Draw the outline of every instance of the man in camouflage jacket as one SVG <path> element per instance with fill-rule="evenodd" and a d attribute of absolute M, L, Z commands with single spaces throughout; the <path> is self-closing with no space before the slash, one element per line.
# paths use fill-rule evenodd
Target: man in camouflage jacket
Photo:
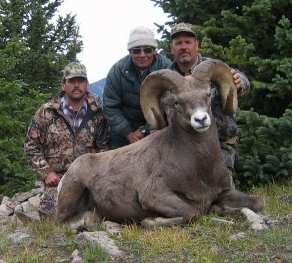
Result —
<path fill-rule="evenodd" d="M 171 42 L 170 44 L 171 52 L 174 58 L 174 62 L 170 67 L 170 69 L 174 70 L 184 76 L 189 75 L 196 66 L 203 61 L 209 59 L 206 57 L 202 57 L 198 52 L 198 47 L 199 47 L 196 35 L 192 29 L 190 24 L 180 23 L 174 26 L 171 31 Z M 212 105 L 212 112 L 215 118 L 218 131 L 219 140 L 220 140 L 222 156 L 228 168 L 232 171 L 234 170 L 234 166 L 237 153 L 235 148 L 238 138 L 238 129 L 236 124 L 235 115 L 227 115 L 222 112 L 219 93 L 215 85 L 211 83 Z M 244 74 L 234 69 L 230 69 L 233 75 L 235 87 L 237 87 L 238 95 L 241 96 L 245 94 L 249 91 L 250 87 L 249 81 Z"/>
<path fill-rule="evenodd" d="M 55 214 L 55 208 L 56 188 L 62 176 L 67 170 L 72 162 L 79 156 L 86 153 L 92 153 L 107 150 L 109 142 L 109 132 L 107 123 L 104 117 L 100 106 L 96 103 L 95 98 L 88 94 L 88 81 L 85 67 L 82 64 L 73 62 L 66 66 L 64 70 L 63 89 L 59 97 L 53 99 L 41 106 L 34 116 L 28 130 L 24 147 L 29 163 L 39 176 L 44 183 L 45 187 L 45 191 L 40 206 L 40 212 L 50 215 Z"/>

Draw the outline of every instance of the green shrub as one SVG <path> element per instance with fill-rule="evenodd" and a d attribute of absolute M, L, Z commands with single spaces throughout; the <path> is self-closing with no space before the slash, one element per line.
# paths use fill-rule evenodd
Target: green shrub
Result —
<path fill-rule="evenodd" d="M 291 134 L 292 130 L 292 109 L 287 109 L 281 118 L 276 118 L 269 117 L 250 111 L 241 111 L 238 116 L 238 123 L 241 130 L 241 137 L 239 147 L 239 160 L 236 169 L 238 173 L 238 178 L 242 187 L 249 187 L 255 184 L 264 184 L 268 182 L 278 182 L 286 180 L 291 180 L 292 176 L 292 138 Z"/>

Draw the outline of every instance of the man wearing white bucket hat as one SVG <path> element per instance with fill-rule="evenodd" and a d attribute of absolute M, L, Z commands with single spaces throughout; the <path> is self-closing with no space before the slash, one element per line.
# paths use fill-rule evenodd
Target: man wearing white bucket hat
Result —
<path fill-rule="evenodd" d="M 111 136 L 112 148 L 117 148 L 137 141 L 143 138 L 149 132 L 142 112 L 140 106 L 140 87 L 141 83 L 149 73 L 160 69 L 167 68 L 172 63 L 169 59 L 156 52 L 157 44 L 152 31 L 146 27 L 136 27 L 130 34 L 127 46 L 129 54 L 113 65 L 107 76 L 103 97 L 103 104 L 105 117 L 107 118 L 111 127 Z"/>

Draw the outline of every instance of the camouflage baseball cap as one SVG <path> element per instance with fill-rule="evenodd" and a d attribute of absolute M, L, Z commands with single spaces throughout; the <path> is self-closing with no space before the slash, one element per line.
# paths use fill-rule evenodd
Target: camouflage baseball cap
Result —
<path fill-rule="evenodd" d="M 63 79 L 66 80 L 76 77 L 81 77 L 87 79 L 87 73 L 86 69 L 84 65 L 78 62 L 72 62 L 65 66 L 65 67 L 63 71 Z"/>
<path fill-rule="evenodd" d="M 183 23 L 179 23 L 175 25 L 174 25 L 171 30 L 170 37 L 171 35 L 171 39 L 173 39 L 180 33 L 186 33 L 188 35 L 192 36 L 196 38 L 196 33 L 193 31 L 192 26 L 191 24 Z"/>

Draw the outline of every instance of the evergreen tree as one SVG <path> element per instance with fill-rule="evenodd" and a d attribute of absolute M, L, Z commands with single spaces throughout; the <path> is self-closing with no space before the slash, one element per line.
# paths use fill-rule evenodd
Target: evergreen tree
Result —
<path fill-rule="evenodd" d="M 61 71 L 66 63 L 76 59 L 76 54 L 81 51 L 81 47 L 82 43 L 80 39 L 78 26 L 76 26 L 75 17 L 71 15 L 61 16 L 56 17 L 57 9 L 61 4 L 63 0 L 14 0 L 10 1 L 4 0 L 0 0 L 0 11 L 3 15 L 0 18 L 0 48 L 4 48 L 12 42 L 19 42 L 23 47 L 22 52 L 17 55 L 17 60 L 13 69 L 4 77 L 12 79 L 20 79 L 29 85 L 44 92 L 53 93 L 50 89 L 58 87 L 58 83 L 61 75 Z"/>
<path fill-rule="evenodd" d="M 292 13 L 292 0 L 229 0 L 225 1 L 195 0 L 150 0 L 169 14 L 170 20 L 164 25 L 159 25 L 159 30 L 164 32 L 164 40 L 161 45 L 164 48 L 168 46 L 169 32 L 168 26 L 176 22 L 185 22 L 193 24 L 194 30 L 198 31 L 199 39 L 201 44 L 200 49 L 203 55 L 223 60 L 232 66 L 246 73 L 251 82 L 252 90 L 246 98 L 240 101 L 240 106 L 243 111 L 239 113 L 238 119 L 241 130 L 241 139 L 239 147 L 240 158 L 237 168 L 242 187 L 258 183 L 265 183 L 269 181 L 292 178 L 291 169 L 292 143 L 291 131 L 292 87 L 292 29 L 291 25 Z"/>
<path fill-rule="evenodd" d="M 187 22 L 194 25 L 194 29 L 198 31 L 201 39 L 201 53 L 224 60 L 229 64 L 239 68 L 247 74 L 252 82 L 253 89 L 250 95 L 241 106 L 245 109 L 253 108 L 256 112 L 270 116 L 277 117 L 281 116 L 287 107 L 291 108 L 292 96 L 292 80 L 291 76 L 292 72 L 292 30 L 291 26 L 292 12 L 292 0 L 251 0 L 239 1 L 235 0 L 229 1 L 175 0 L 150 0 L 164 10 L 173 19 L 166 24 L 171 24 L 175 22 Z M 165 30 L 165 36 L 167 36 L 167 30 Z M 162 25 L 161 29 L 165 29 Z"/>
<path fill-rule="evenodd" d="M 62 0 L 0 0 L 0 86 L 0 119 L 1 123 L 0 130 L 0 192 L 10 195 L 18 191 L 30 188 L 35 180 L 33 174 L 27 166 L 23 150 L 23 146 L 26 129 L 35 110 L 48 97 L 56 94 L 60 85 L 61 71 L 68 62 L 76 59 L 76 55 L 81 49 L 82 43 L 80 39 L 78 26 L 73 15 L 58 16 L 57 9 L 61 4 Z"/>
<path fill-rule="evenodd" d="M 241 128 L 241 135 L 239 147 L 239 161 L 236 168 L 239 175 L 238 179 L 242 182 L 241 187 L 249 187 L 255 184 L 261 184 L 269 182 L 282 182 L 291 179 L 292 169 L 292 141 L 291 137 L 292 123 L 292 110 L 288 108 L 281 118 L 273 118 L 250 111 L 241 111 L 238 116 L 238 122 Z"/>

